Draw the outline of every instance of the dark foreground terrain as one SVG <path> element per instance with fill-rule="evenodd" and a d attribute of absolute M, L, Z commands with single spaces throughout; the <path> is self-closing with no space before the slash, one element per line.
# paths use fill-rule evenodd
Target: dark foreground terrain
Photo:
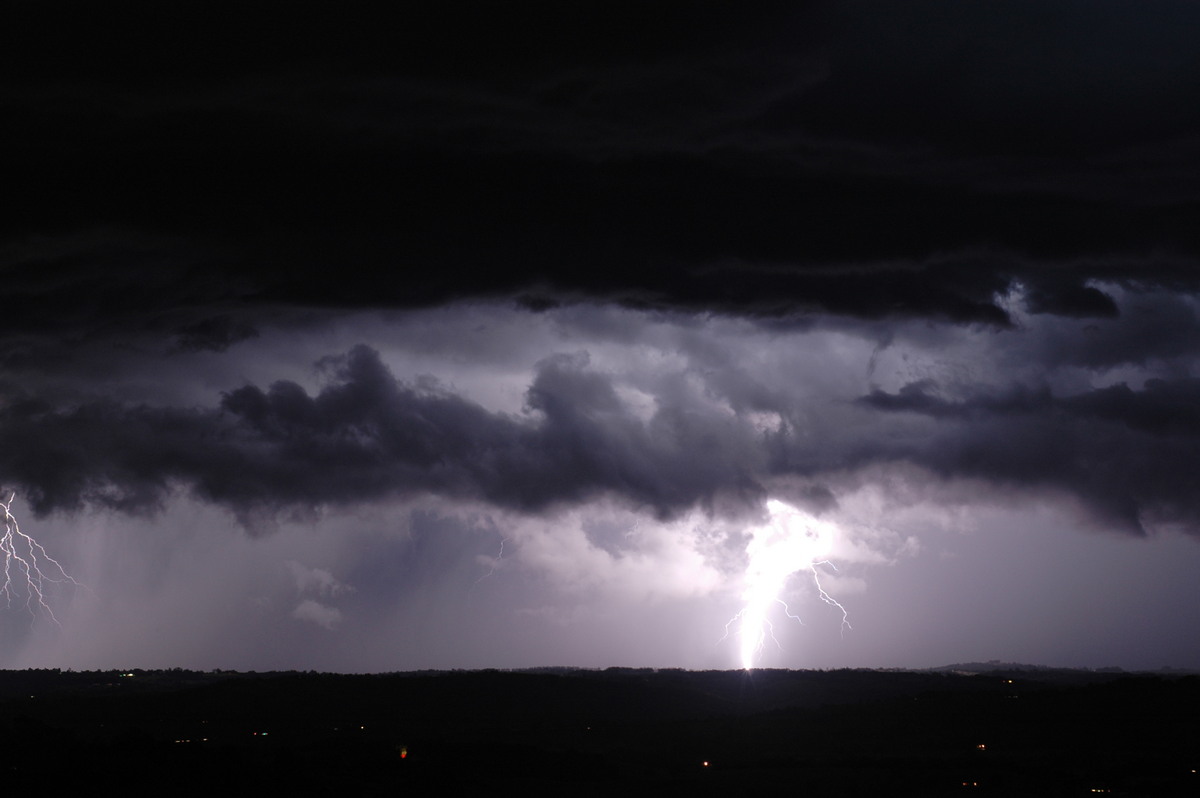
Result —
<path fill-rule="evenodd" d="M 521 672 L 482 671 L 361 676 L 317 674 L 162 671 L 104 672 L 0 671 L 1 764 L 8 794 L 93 794 L 106 787 L 127 795 L 421 795 L 428 794 L 681 795 L 1097 795 L 1195 796 L 1200 793 L 1200 677 L 1014 669 L 983 672 L 797 671 L 546 670 Z"/>

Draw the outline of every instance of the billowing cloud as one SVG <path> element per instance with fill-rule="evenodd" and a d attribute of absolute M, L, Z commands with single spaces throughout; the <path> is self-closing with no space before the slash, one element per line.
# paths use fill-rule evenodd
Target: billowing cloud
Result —
<path fill-rule="evenodd" d="M 644 424 L 619 400 L 607 376 L 588 370 L 586 357 L 554 356 L 540 363 L 527 393 L 527 417 L 492 413 L 431 383 L 403 386 L 388 372 L 373 349 L 363 346 L 326 363 L 333 381 L 313 397 L 293 382 L 277 382 L 266 391 L 250 385 L 228 393 L 217 410 L 184 410 L 95 402 L 64 410 L 18 399 L 8 407 L 9 424 L 1 435 L 8 458 L 4 478 L 20 485 L 38 512 L 80 506 L 85 500 L 132 511 L 155 509 L 178 480 L 202 497 L 251 516 L 257 510 L 370 500 L 422 492 L 485 499 L 502 506 L 532 510 L 611 492 L 665 515 L 728 491 L 760 491 L 751 479 L 756 457 L 748 439 L 749 428 L 732 418 L 708 418 L 684 408 L 665 408 Z"/>
<path fill-rule="evenodd" d="M 61 408 L 12 393 L 4 410 L 2 478 L 20 489 L 39 513 L 96 504 L 136 512 L 154 511 L 180 489 L 228 508 L 253 527 L 278 513 L 426 495 L 462 499 L 531 514 L 611 498 L 665 520 L 699 508 L 718 513 L 751 513 L 772 490 L 788 489 L 814 509 L 836 507 L 838 484 L 869 468 L 917 466 L 932 480 L 972 480 L 1001 487 L 1058 491 L 1081 503 L 1101 523 L 1140 532 L 1167 523 L 1195 532 L 1199 510 L 1185 475 L 1194 469 L 1196 380 L 1144 369 L 1138 383 L 1065 381 L 1061 386 L 1030 377 L 1027 366 L 980 380 L 945 361 L 916 378 L 908 354 L 884 367 L 907 369 L 884 376 L 870 328 L 853 333 L 804 329 L 787 335 L 731 327 L 720 338 L 669 323 L 644 327 L 644 342 L 669 333 L 654 346 L 619 344 L 602 334 L 591 341 L 598 354 L 552 352 L 530 364 L 519 409 L 490 409 L 432 377 L 396 378 L 378 350 L 362 345 L 318 361 L 316 389 L 289 380 L 227 389 L 215 407 L 185 408 L 93 400 Z M 1035 330 L 998 333 L 981 331 L 956 338 L 966 354 L 981 346 L 1038 354 L 1051 333 Z M 840 350 L 860 363 L 832 369 L 815 352 Z M 889 346 L 923 357 L 931 344 L 893 339 Z M 787 354 L 787 346 L 818 347 L 808 360 Z M 559 329 L 575 323 L 569 312 L 552 316 Z M 674 361 L 663 360 L 661 346 L 676 346 Z M 639 314 L 626 312 L 626 322 L 642 325 Z"/>

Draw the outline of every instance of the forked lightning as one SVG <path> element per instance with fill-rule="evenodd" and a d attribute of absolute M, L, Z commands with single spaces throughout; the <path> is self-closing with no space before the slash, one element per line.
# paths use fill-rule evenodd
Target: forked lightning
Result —
<path fill-rule="evenodd" d="M 47 583 L 69 583 L 76 586 L 81 586 L 73 577 L 66 573 L 58 561 L 49 556 L 41 544 L 20 529 L 18 522 L 11 513 L 11 506 L 16 494 L 12 494 L 7 502 L 0 502 L 4 517 L 4 530 L 0 540 L 0 550 L 4 557 L 2 592 L 9 607 L 16 601 L 20 601 L 23 595 L 25 608 L 34 616 L 38 607 L 57 625 L 58 621 L 46 600 L 45 589 Z"/>

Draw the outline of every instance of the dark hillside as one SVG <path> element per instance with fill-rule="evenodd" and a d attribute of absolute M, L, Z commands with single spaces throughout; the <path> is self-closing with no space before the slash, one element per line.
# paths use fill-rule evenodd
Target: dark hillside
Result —
<path fill-rule="evenodd" d="M 974 793 L 1004 795 L 1192 795 L 1200 780 L 1200 733 L 1194 720 L 1200 707 L 1199 678 L 1069 672 L 948 673 L 885 671 L 686 671 L 545 669 L 531 672 L 486 671 L 376 675 L 199 673 L 182 671 L 81 673 L 34 671 L 0 673 L 0 723 L 8 784 L 15 790 L 87 791 L 102 783 L 121 784 L 125 793 L 193 795 L 336 791 L 339 795 L 460 794 L 509 787 L 542 794 L 773 794 L 778 788 L 803 786 L 807 795 L 862 795 L 880 789 L 926 795 Z"/>

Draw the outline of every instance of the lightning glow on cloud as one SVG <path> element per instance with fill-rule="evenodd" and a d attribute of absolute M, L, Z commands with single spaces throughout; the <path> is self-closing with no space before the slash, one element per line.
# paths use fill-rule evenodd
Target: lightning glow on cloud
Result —
<path fill-rule="evenodd" d="M 833 524 L 816 518 L 783 502 L 773 499 L 767 502 L 769 517 L 765 524 L 747 530 L 751 538 L 746 550 L 749 560 L 744 579 L 745 588 L 741 596 L 746 605 L 730 623 L 737 621 L 741 664 L 746 669 L 752 668 L 768 636 L 773 636 L 773 626 L 769 617 L 772 606 L 779 603 L 787 617 L 800 621 L 790 611 L 781 596 L 790 577 L 802 571 L 809 572 L 821 600 L 840 611 L 843 630 L 850 628 L 847 610 L 822 588 L 817 567 L 833 567 L 827 558 L 836 534 Z"/>

